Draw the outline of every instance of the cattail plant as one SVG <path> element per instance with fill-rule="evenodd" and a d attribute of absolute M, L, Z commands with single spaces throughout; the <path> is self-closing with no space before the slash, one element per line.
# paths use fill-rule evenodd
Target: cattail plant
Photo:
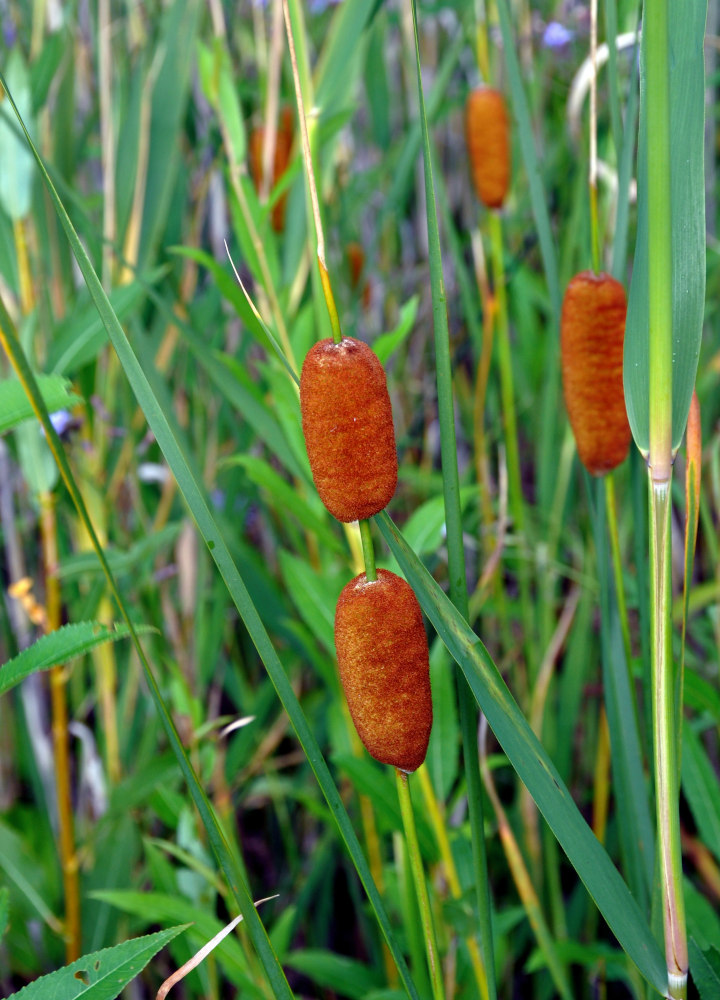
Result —
<path fill-rule="evenodd" d="M 620 282 L 604 272 L 583 271 L 573 277 L 567 288 L 563 302 L 561 324 L 562 371 L 565 400 L 580 459 L 591 474 L 597 476 L 607 473 L 621 463 L 627 456 L 631 434 L 625 407 L 622 375 L 623 369 L 623 348 L 626 312 L 626 298 L 624 289 Z"/>
<path fill-rule="evenodd" d="M 384 371 L 376 355 L 365 343 L 346 336 L 337 344 L 329 337 L 315 344 L 305 357 L 300 380 L 300 398 L 303 430 L 314 482 L 325 507 L 342 523 L 365 519 L 383 510 L 394 494 L 397 482 L 397 459 L 391 405 Z"/>
<path fill-rule="evenodd" d="M 510 178 L 510 159 L 509 124 L 505 100 L 501 92 L 490 87 L 484 86 L 472 91 L 468 97 L 465 112 L 466 139 L 473 181 L 478 197 L 487 208 L 501 209 L 507 195 Z"/>
<path fill-rule="evenodd" d="M 432 704 L 430 687 L 428 646 L 419 604 L 411 587 L 401 578 L 387 570 L 379 570 L 374 581 L 362 573 L 345 586 L 338 601 L 335 618 L 335 639 L 340 677 L 354 724 L 368 752 L 377 760 L 408 772 L 415 771 L 425 759 L 432 725 Z"/>

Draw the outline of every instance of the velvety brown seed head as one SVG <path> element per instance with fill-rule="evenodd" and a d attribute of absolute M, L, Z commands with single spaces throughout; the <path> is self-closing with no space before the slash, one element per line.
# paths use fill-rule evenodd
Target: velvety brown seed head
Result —
<path fill-rule="evenodd" d="M 409 772 L 417 769 L 425 759 L 432 725 L 432 704 L 429 671 L 428 646 L 419 604 L 411 587 L 403 579 L 388 571 L 378 569 L 377 580 L 369 582 L 363 573 L 344 587 L 338 601 L 335 619 L 335 639 L 340 677 L 354 724 L 366 749 L 377 760 Z"/>
<path fill-rule="evenodd" d="M 288 167 L 294 134 L 292 109 L 285 107 L 281 110 L 278 124 L 271 182 L 272 188 L 276 185 Z M 264 126 L 257 126 L 251 133 L 249 143 L 249 157 L 250 171 L 256 190 L 260 190 L 262 179 L 262 155 L 264 140 Z M 273 229 L 277 232 L 283 231 L 287 196 L 286 192 L 277 200 L 272 209 L 271 220 Z"/>
<path fill-rule="evenodd" d="M 505 100 L 500 92 L 488 87 L 480 87 L 471 92 L 467 99 L 465 121 L 467 146 L 473 181 L 478 196 L 486 207 L 498 209 L 503 205 L 509 187 L 510 177 L 510 154 L 509 123 Z"/>
<path fill-rule="evenodd" d="M 565 401 L 580 458 L 590 473 L 597 476 L 609 472 L 624 460 L 628 451 L 631 434 L 626 411 L 623 386 L 623 348 L 626 312 L 626 298 L 623 286 L 608 274 L 586 271 L 575 275 L 569 284 L 564 297 L 561 321 L 562 372 Z"/>
<path fill-rule="evenodd" d="M 393 496 L 397 482 L 397 458 L 391 405 L 384 370 L 374 352 L 363 342 L 347 337 L 337 344 L 329 337 L 314 345 L 305 357 L 300 380 L 300 399 L 303 430 L 314 483 L 325 506 L 339 521 L 346 522 L 367 518 L 381 511 Z"/>

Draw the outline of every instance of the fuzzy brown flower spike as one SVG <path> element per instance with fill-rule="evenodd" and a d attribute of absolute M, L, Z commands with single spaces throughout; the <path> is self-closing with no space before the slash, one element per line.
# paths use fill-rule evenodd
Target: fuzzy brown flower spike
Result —
<path fill-rule="evenodd" d="M 626 298 L 623 286 L 608 274 L 585 271 L 573 276 L 564 296 L 561 321 L 562 374 L 566 407 L 576 441 L 579 457 L 590 473 L 597 476 L 608 473 L 624 460 L 628 451 L 631 434 L 625 406 L 623 383 L 623 348 L 626 313 Z"/>
<path fill-rule="evenodd" d="M 364 519 L 381 511 L 393 496 L 397 483 L 397 458 L 391 405 L 384 370 L 376 355 L 365 343 L 346 336 L 338 345 L 330 338 L 319 341 L 311 348 L 304 361 L 300 382 L 300 399 L 303 430 L 314 483 L 325 506 L 341 523 Z"/>
<path fill-rule="evenodd" d="M 377 760 L 408 772 L 416 770 L 425 760 L 432 724 L 432 705 L 429 672 L 428 646 L 420 607 L 412 589 L 404 580 L 389 571 L 378 570 L 376 581 L 369 581 L 364 573 L 358 576 L 342 590 L 337 606 L 335 620 L 335 640 L 340 676 L 354 724 L 366 749 Z"/>
<path fill-rule="evenodd" d="M 502 207 L 506 197 L 510 180 L 510 155 L 509 124 L 504 95 L 491 87 L 481 87 L 472 91 L 467 99 L 465 119 L 467 147 L 473 181 L 478 197 L 486 207 L 496 209 Z"/>

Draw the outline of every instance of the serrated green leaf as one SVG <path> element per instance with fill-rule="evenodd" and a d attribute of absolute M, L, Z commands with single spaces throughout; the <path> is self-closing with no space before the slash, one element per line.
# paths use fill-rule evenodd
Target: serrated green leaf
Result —
<path fill-rule="evenodd" d="M 703 324 L 706 274 L 705 191 L 704 170 L 705 90 L 704 43 L 707 0 L 688 0 L 687 4 L 668 4 L 670 52 L 669 63 L 670 91 L 670 142 L 673 346 L 672 375 L 672 448 L 676 451 L 683 436 L 696 375 Z M 626 406 L 634 439 L 641 452 L 647 454 L 649 447 L 649 397 L 648 264 L 648 210 L 645 178 L 647 174 L 647 93 L 641 87 L 640 132 L 638 159 L 638 230 L 631 285 L 629 293 L 625 340 L 624 377 Z"/>
<path fill-rule="evenodd" d="M 41 637 L 37 641 L 0 667 L 0 696 L 33 673 L 64 663 L 73 658 L 84 654 L 104 642 L 116 641 L 129 635 L 129 631 L 125 625 L 119 624 L 109 627 L 100 623 L 91 621 L 66 625 L 53 632 Z M 148 626 L 136 626 L 137 633 L 147 633 L 156 630 Z"/>
<path fill-rule="evenodd" d="M 74 1000 L 79 997 L 85 1000 L 114 1000 L 129 982 L 136 977 L 159 950 L 190 926 L 183 924 L 89 954 L 57 971 L 41 977 L 11 996 L 17 1000 Z"/>
<path fill-rule="evenodd" d="M 17 379 L 10 378 L 0 380 L 0 434 L 21 423 L 34 417 L 34 412 L 21 384 Z M 37 381 L 47 409 L 51 412 L 71 407 L 80 401 L 80 397 L 71 391 L 69 381 L 57 375 L 38 375 Z"/>

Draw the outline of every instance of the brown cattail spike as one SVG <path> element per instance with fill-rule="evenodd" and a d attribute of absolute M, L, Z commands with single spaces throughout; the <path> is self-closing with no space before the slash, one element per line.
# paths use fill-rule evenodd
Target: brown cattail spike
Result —
<path fill-rule="evenodd" d="M 364 573 L 353 579 L 341 592 L 335 615 L 335 639 L 340 677 L 354 724 L 366 749 L 376 760 L 409 772 L 416 770 L 425 759 L 432 725 L 432 705 L 429 672 L 428 646 L 420 607 L 412 589 L 404 580 L 389 571 L 378 570 L 377 579 L 370 582 Z"/>
<path fill-rule="evenodd" d="M 368 518 L 382 510 L 393 496 L 397 482 L 397 459 L 391 406 L 384 370 L 374 352 L 363 342 L 347 337 L 337 344 L 329 337 L 314 345 L 305 357 L 300 380 L 300 399 L 303 430 L 314 483 L 325 506 L 339 521 L 346 522 Z"/>
<path fill-rule="evenodd" d="M 510 179 L 510 156 L 509 123 L 505 100 L 500 92 L 489 87 L 481 87 L 472 91 L 467 98 L 465 121 L 467 146 L 473 181 L 478 197 L 486 207 L 496 209 L 502 207 L 508 191 Z"/>
<path fill-rule="evenodd" d="M 625 406 L 623 383 L 623 347 L 626 313 L 626 298 L 623 286 L 608 274 L 586 271 L 573 276 L 564 296 L 561 321 L 562 374 L 566 406 L 581 460 L 591 474 L 598 476 L 609 472 L 624 460 L 628 451 L 631 434 Z"/>
<path fill-rule="evenodd" d="M 288 167 L 294 134 L 292 109 L 285 107 L 281 111 L 277 129 L 275 150 L 271 181 L 273 188 L 278 182 Z M 265 130 L 263 126 L 258 126 L 251 133 L 249 143 L 250 170 L 256 190 L 260 191 L 262 180 L 262 161 Z M 277 232 L 283 232 L 287 194 L 285 192 L 273 206 L 271 217 L 272 228 Z"/>

